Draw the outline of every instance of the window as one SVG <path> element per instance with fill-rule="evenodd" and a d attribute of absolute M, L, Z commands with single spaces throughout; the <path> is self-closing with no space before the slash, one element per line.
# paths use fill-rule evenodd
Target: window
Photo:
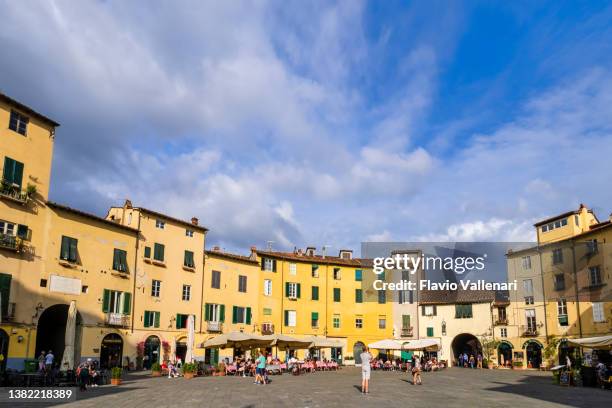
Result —
<path fill-rule="evenodd" d="M 276 260 L 268 258 L 262 258 L 262 269 L 266 271 L 276 272 Z"/>
<path fill-rule="evenodd" d="M 60 259 L 66 261 L 73 263 L 77 262 L 77 239 L 65 236 L 62 236 L 61 244 Z"/>
<path fill-rule="evenodd" d="M 378 290 L 380 291 L 377 291 L 378 301 L 379 304 L 385 304 L 386 302 L 386 291 L 382 290 Z"/>
<path fill-rule="evenodd" d="M 362 278 L 363 273 L 361 269 L 356 269 L 355 272 L 355 281 L 362 281 L 363 277 Z"/>
<path fill-rule="evenodd" d="M 156 311 L 144 311 L 144 315 L 143 324 L 145 328 L 150 327 L 160 328 L 160 312 Z"/>
<path fill-rule="evenodd" d="M 507 328 L 501 328 L 500 331 L 500 336 L 503 338 L 507 338 Z"/>
<path fill-rule="evenodd" d="M 220 289 L 221 272 L 219 271 L 215 271 L 213 270 L 212 272 L 211 287 L 216 289 Z"/>
<path fill-rule="evenodd" d="M 409 315 L 402 315 L 402 330 L 409 330 L 411 326 L 410 325 L 411 316 Z"/>
<path fill-rule="evenodd" d="M 535 309 L 527 309 L 526 311 L 525 309 L 525 314 L 527 326 L 527 331 L 532 333 L 536 331 L 536 320 Z"/>
<path fill-rule="evenodd" d="M 194 231 L 189 229 L 186 229 L 186 231 L 185 235 L 188 237 L 193 237 L 194 235 Z"/>
<path fill-rule="evenodd" d="M 340 302 L 341 300 L 341 292 L 340 288 L 333 288 L 333 298 L 334 302 Z"/>
<path fill-rule="evenodd" d="M 318 328 L 319 326 L 319 316 L 318 312 L 312 312 L 311 315 L 311 327 L 314 328 Z"/>
<path fill-rule="evenodd" d="M 157 280 L 152 280 L 151 296 L 156 297 L 160 297 L 161 285 L 161 281 Z"/>
<path fill-rule="evenodd" d="M 317 286 L 312 286 L 311 300 L 319 300 L 319 287 Z"/>
<path fill-rule="evenodd" d="M 160 229 L 164 229 L 165 227 L 165 221 L 158 219 L 156 219 L 156 228 Z"/>
<path fill-rule="evenodd" d="M 144 258 L 146 259 L 150 259 L 151 257 L 151 247 L 147 246 L 144 249 Z"/>
<path fill-rule="evenodd" d="M 461 319 L 464 318 L 471 318 L 473 317 L 472 312 L 472 304 L 456 304 L 455 307 L 455 318 Z"/>
<path fill-rule="evenodd" d="M 528 305 L 533 305 L 534 303 L 534 297 L 532 296 L 527 296 L 523 299 L 525 300 L 525 304 Z"/>
<path fill-rule="evenodd" d="M 301 286 L 299 283 L 296 283 L 286 282 L 285 291 L 285 296 L 289 298 L 295 299 L 300 298 Z"/>
<path fill-rule="evenodd" d="M 46 287 L 47 285 L 47 279 L 40 279 L 40 287 Z"/>
<path fill-rule="evenodd" d="M 531 268 L 531 257 L 529 256 L 526 256 L 522 257 L 522 266 L 524 270 L 530 270 Z"/>
<path fill-rule="evenodd" d="M 578 215 L 574 215 L 574 219 L 576 227 L 577 226 L 579 226 L 579 217 Z"/>
<path fill-rule="evenodd" d="M 163 244 L 155 243 L 154 246 L 154 254 L 153 256 L 154 260 L 162 262 L 164 261 L 164 253 L 165 247 Z"/>
<path fill-rule="evenodd" d="M 568 224 L 568 220 L 569 219 L 565 218 L 563 219 L 548 223 L 541 227 L 542 232 L 547 232 L 559 228 L 566 226 Z"/>
<path fill-rule="evenodd" d="M 23 172 L 24 164 L 8 157 L 5 157 L 4 163 L 3 174 L 3 180 L 4 182 L 21 188 L 22 184 Z"/>
<path fill-rule="evenodd" d="M 436 305 L 426 305 L 422 306 L 422 315 L 425 316 L 436 316 L 437 314 L 437 310 Z"/>
<path fill-rule="evenodd" d="M 191 251 L 185 250 L 184 253 L 184 266 L 191 268 L 194 268 L 195 266 L 194 257 L 194 253 Z"/>
<path fill-rule="evenodd" d="M 294 263 L 290 263 L 289 266 L 289 271 L 290 275 L 294 275 L 294 277 L 297 273 L 297 265 Z"/>
<path fill-rule="evenodd" d="M 182 289 L 182 300 L 185 301 L 189 301 L 191 296 L 191 285 L 189 285 L 183 284 Z"/>
<path fill-rule="evenodd" d="M 249 307 L 243 307 L 233 306 L 232 322 L 235 324 L 251 324 L 251 308 Z"/>
<path fill-rule="evenodd" d="M 205 303 L 205 321 L 210 322 L 224 322 L 225 314 L 225 305 L 221 304 L 217 304 Z"/>
<path fill-rule="evenodd" d="M 359 329 L 363 328 L 363 317 L 359 317 L 361 316 L 355 318 L 355 328 Z"/>
<path fill-rule="evenodd" d="M 363 293 L 362 289 L 355 289 L 355 302 L 358 303 L 363 303 Z"/>
<path fill-rule="evenodd" d="M 295 310 L 285 310 L 284 315 L 284 325 L 288 327 L 295 327 L 296 325 L 297 319 L 297 315 Z"/>
<path fill-rule="evenodd" d="M 589 282 L 590 286 L 597 286 L 602 284 L 601 273 L 600 266 L 592 266 L 594 267 L 589 267 Z"/>
<path fill-rule="evenodd" d="M 559 323 L 562 326 L 568 326 L 567 305 L 566 300 L 564 299 L 558 299 L 557 302 L 558 317 Z"/>
<path fill-rule="evenodd" d="M 498 310 L 498 320 L 501 321 L 507 321 L 507 316 L 506 307 L 499 307 Z"/>
<path fill-rule="evenodd" d="M 399 303 L 402 304 L 410 303 L 411 305 L 413 302 L 413 295 L 412 291 L 408 290 L 403 290 L 399 292 Z M 402 281 L 410 282 L 410 272 L 406 270 L 405 270 L 401 272 L 402 276 Z"/>
<path fill-rule="evenodd" d="M 11 110 L 9 125 L 9 129 L 10 129 L 22 135 L 26 136 L 27 127 L 29 120 L 29 118 L 13 110 Z"/>
<path fill-rule="evenodd" d="M 561 248 L 557 248 L 552 251 L 553 265 L 555 265 L 563 263 L 563 253 Z"/>
<path fill-rule="evenodd" d="M 592 302 L 593 317 L 593 321 L 597 323 L 606 322 L 605 316 L 604 315 L 604 311 L 603 302 L 594 302 L 593 304 Z"/>
<path fill-rule="evenodd" d="M 81 292 L 86 294 L 87 292 L 88 294 L 88 285 L 82 285 Z"/>
<path fill-rule="evenodd" d="M 246 293 L 247 291 L 247 276 L 243 275 L 239 275 L 238 278 L 238 290 L 239 292 Z"/>
<path fill-rule="evenodd" d="M 272 309 L 270 308 L 264 308 L 263 311 L 263 315 L 271 315 L 272 313 Z"/>
<path fill-rule="evenodd" d="M 106 289 L 104 289 L 103 296 L 102 309 L 104 313 L 129 314 L 131 307 L 131 294 L 127 292 L 123 292 Z"/>
<path fill-rule="evenodd" d="M 597 239 L 593 239 L 588 241 L 587 241 L 586 245 L 588 254 L 592 255 L 597 253 L 598 251 L 598 244 Z"/>
<path fill-rule="evenodd" d="M 336 314 L 334 315 L 332 320 L 333 324 L 333 328 L 340 328 L 340 315 Z"/>
<path fill-rule="evenodd" d="M 317 265 L 312 265 L 311 268 L 311 276 L 315 278 L 318 278 L 319 276 L 319 266 Z"/>
<path fill-rule="evenodd" d="M 333 279 L 336 280 L 340 280 L 341 278 L 341 272 L 340 268 L 337 267 L 333 269 Z"/>
<path fill-rule="evenodd" d="M 557 291 L 561 291 L 565 289 L 565 281 L 564 274 L 562 273 L 560 274 L 556 274 L 554 277 L 554 289 Z"/>
<path fill-rule="evenodd" d="M 386 317 L 379 317 L 378 321 L 378 325 L 379 329 L 386 329 Z"/>
<path fill-rule="evenodd" d="M 523 280 L 524 295 L 527 296 L 532 295 L 533 293 L 533 284 L 532 279 L 527 279 Z"/>
<path fill-rule="evenodd" d="M 272 294 L 272 281 L 269 279 L 265 279 L 264 282 L 264 295 L 267 296 L 271 296 Z"/>
<path fill-rule="evenodd" d="M 127 254 L 126 250 L 114 249 L 113 260 L 113 269 L 117 271 L 123 272 L 127 272 Z"/>
<path fill-rule="evenodd" d="M 190 315 L 182 314 L 177 314 L 176 317 L 175 321 L 176 325 L 176 329 L 185 329 L 187 328 L 187 324 L 188 316 Z"/>
<path fill-rule="evenodd" d="M 434 328 L 432 327 L 427 327 L 426 331 L 427 335 L 427 337 L 433 337 L 434 335 Z"/>

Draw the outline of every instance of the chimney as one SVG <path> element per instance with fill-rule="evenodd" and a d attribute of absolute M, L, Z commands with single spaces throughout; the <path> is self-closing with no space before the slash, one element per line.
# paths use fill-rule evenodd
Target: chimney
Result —
<path fill-rule="evenodd" d="M 191 223 L 196 226 L 198 225 L 198 218 L 194 217 L 191 218 Z"/>
<path fill-rule="evenodd" d="M 131 200 L 127 199 L 126 199 L 124 203 L 124 209 L 131 209 L 133 208 Z"/>
<path fill-rule="evenodd" d="M 250 257 L 252 260 L 256 260 L 257 258 L 257 250 L 256 246 L 251 246 L 250 248 L 251 252 Z"/>
<path fill-rule="evenodd" d="M 305 252 L 307 256 L 313 256 L 315 255 L 316 247 L 307 247 Z"/>

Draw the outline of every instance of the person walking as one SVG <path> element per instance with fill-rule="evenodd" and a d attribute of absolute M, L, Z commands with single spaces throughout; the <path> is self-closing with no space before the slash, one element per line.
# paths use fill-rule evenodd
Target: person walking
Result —
<path fill-rule="evenodd" d="M 478 369 L 482 369 L 483 367 L 483 356 L 479 353 L 477 356 L 477 367 Z"/>
<path fill-rule="evenodd" d="M 265 385 L 265 374 L 266 360 L 265 353 L 260 352 L 258 357 L 256 361 L 256 376 L 255 383 Z"/>
<path fill-rule="evenodd" d="M 367 346 L 366 346 L 363 351 L 360 355 L 361 360 L 362 376 L 362 393 L 369 393 L 369 383 L 371 372 L 371 368 L 370 363 L 372 359 L 372 355 L 371 355 Z"/>
<path fill-rule="evenodd" d="M 52 350 L 49 350 L 45 357 L 45 371 L 47 372 L 51 372 L 53 366 L 54 360 L 54 356 Z"/>
<path fill-rule="evenodd" d="M 421 360 L 417 358 L 415 361 L 415 365 L 412 370 L 413 376 L 413 385 L 417 384 L 422 385 L 421 370 L 422 367 Z"/>
<path fill-rule="evenodd" d="M 44 372 L 45 370 L 45 351 L 43 350 L 38 357 L 38 366 L 39 372 Z"/>

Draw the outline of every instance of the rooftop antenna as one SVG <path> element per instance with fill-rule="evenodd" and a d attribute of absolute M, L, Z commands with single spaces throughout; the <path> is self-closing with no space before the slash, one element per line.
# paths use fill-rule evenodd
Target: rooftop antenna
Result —
<path fill-rule="evenodd" d="M 267 241 L 267 248 L 268 252 L 271 252 L 272 250 L 272 244 L 276 242 L 274 241 Z"/>
<path fill-rule="evenodd" d="M 325 258 L 326 256 L 326 254 L 327 248 L 331 248 L 333 246 L 329 245 L 323 245 L 322 248 L 322 257 Z"/>

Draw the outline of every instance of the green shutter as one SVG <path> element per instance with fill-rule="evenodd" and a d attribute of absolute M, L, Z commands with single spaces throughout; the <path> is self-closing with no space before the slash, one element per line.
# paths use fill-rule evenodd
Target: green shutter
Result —
<path fill-rule="evenodd" d="M 14 176 L 14 160 L 8 157 L 5 157 L 3 171 L 3 180 L 11 184 Z"/>
<path fill-rule="evenodd" d="M 23 163 L 16 161 L 15 162 L 15 166 L 13 178 L 13 183 L 18 185 L 20 189 L 22 186 L 23 171 L 24 165 Z"/>
<path fill-rule="evenodd" d="M 319 287 L 317 286 L 313 286 L 312 289 L 312 300 L 319 300 Z"/>
<path fill-rule="evenodd" d="M 237 323 L 237 306 L 233 306 L 232 309 L 232 323 L 235 324 Z"/>
<path fill-rule="evenodd" d="M 312 312 L 311 315 L 311 319 L 314 320 L 318 320 L 319 316 L 318 318 L 318 312 Z"/>
<path fill-rule="evenodd" d="M 402 315 L 402 327 L 408 329 L 410 326 L 410 315 Z"/>
<path fill-rule="evenodd" d="M 113 266 L 112 266 L 114 270 L 120 270 L 119 261 L 119 257 L 118 250 L 116 249 L 114 249 L 113 254 Z"/>
<path fill-rule="evenodd" d="M 356 289 L 355 292 L 355 302 L 358 303 L 362 303 L 363 301 L 363 296 L 362 289 Z"/>
<path fill-rule="evenodd" d="M 340 302 L 341 300 L 341 295 L 340 288 L 334 288 L 333 291 L 333 298 L 334 302 Z"/>
<path fill-rule="evenodd" d="M 60 259 L 67 260 L 69 259 L 69 238 L 65 236 L 62 236 L 61 240 L 61 244 Z"/>
<path fill-rule="evenodd" d="M 163 262 L 164 260 L 164 250 L 165 248 L 163 244 L 155 243 L 154 246 L 154 258 L 155 260 Z"/>
<path fill-rule="evenodd" d="M 127 292 L 124 292 L 123 295 L 123 314 L 128 315 L 130 314 L 131 308 L 131 293 Z"/>
<path fill-rule="evenodd" d="M 274 258 L 273 260 L 273 272 L 276 272 L 277 270 L 277 262 Z"/>
<path fill-rule="evenodd" d="M 17 236 L 22 239 L 25 240 L 29 239 L 28 238 L 28 227 L 27 225 L 23 225 L 19 224 L 17 230 Z"/>
<path fill-rule="evenodd" d="M 183 321 L 184 315 L 180 314 L 177 314 L 176 317 L 176 328 L 179 329 L 183 327 Z"/>
<path fill-rule="evenodd" d="M 220 306 L 220 316 L 219 321 L 223 323 L 225 319 L 225 306 L 226 305 L 222 304 Z"/>
<path fill-rule="evenodd" d="M 70 253 L 69 257 L 69 261 L 74 262 L 76 262 L 77 258 L 77 245 L 78 241 L 77 240 L 73 238 L 69 238 Z"/>
<path fill-rule="evenodd" d="M 291 283 L 287 282 L 285 284 L 285 296 L 288 297 L 289 297 L 290 291 L 290 284 Z"/>
<path fill-rule="evenodd" d="M 149 322 L 150 318 L 150 312 L 148 311 L 144 311 L 144 319 L 143 326 L 146 328 L 150 326 Z"/>
<path fill-rule="evenodd" d="M 155 328 L 159 328 L 160 326 L 160 312 L 154 312 L 154 326 Z"/>
<path fill-rule="evenodd" d="M 208 303 L 206 303 L 204 308 L 205 314 L 205 321 L 210 321 L 210 309 L 211 305 Z"/>
<path fill-rule="evenodd" d="M 246 325 L 251 324 L 251 318 L 252 316 L 251 311 L 251 307 L 247 307 L 246 310 Z"/>
<path fill-rule="evenodd" d="M 186 250 L 184 254 L 184 265 L 189 267 L 193 267 L 195 266 L 194 259 L 194 254 L 192 251 L 188 251 Z"/>
<path fill-rule="evenodd" d="M 105 314 L 106 313 L 109 311 L 110 295 L 110 290 L 106 289 L 104 289 L 103 296 L 103 301 L 102 310 Z"/>
<path fill-rule="evenodd" d="M 147 258 L 151 258 L 151 247 L 147 246 L 144 249 L 144 257 Z"/>
<path fill-rule="evenodd" d="M 301 296 L 301 284 L 299 283 L 297 283 L 297 298 L 300 298 Z"/>
<path fill-rule="evenodd" d="M 12 275 L 8 274 L 0 273 L 0 288 L 1 302 L 0 307 L 2 316 L 6 316 L 8 313 L 8 308 L 10 296 L 10 291 Z"/>
<path fill-rule="evenodd" d="M 287 310 L 285 310 L 284 313 L 284 325 L 287 326 L 289 325 L 289 314 Z"/>
<path fill-rule="evenodd" d="M 433 337 L 434 335 L 434 328 L 432 327 L 428 327 L 427 330 L 427 336 L 429 337 Z"/>
<path fill-rule="evenodd" d="M 261 258 L 261 270 L 264 270 L 265 268 L 265 262 L 266 258 Z"/>
<path fill-rule="evenodd" d="M 355 272 L 355 280 L 358 281 L 362 281 L 362 270 L 360 269 L 356 269 Z"/>

